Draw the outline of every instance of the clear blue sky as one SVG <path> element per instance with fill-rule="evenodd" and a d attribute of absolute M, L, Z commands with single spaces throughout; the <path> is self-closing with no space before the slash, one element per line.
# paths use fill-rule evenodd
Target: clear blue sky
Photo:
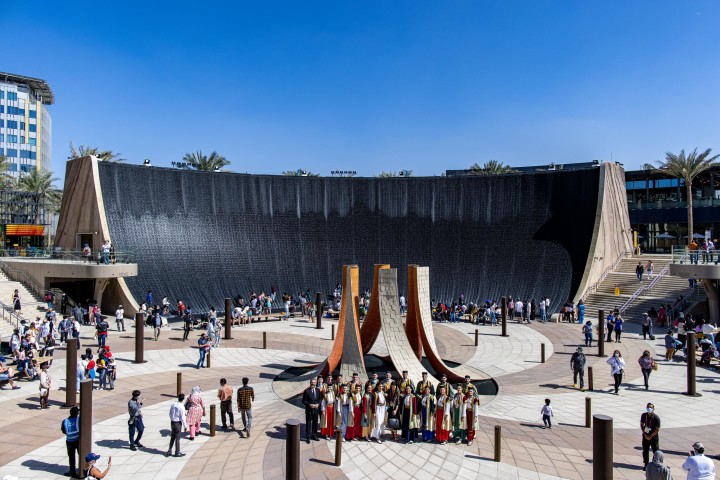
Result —
<path fill-rule="evenodd" d="M 56 104 L 51 107 L 54 132 L 52 169 L 62 178 L 70 141 L 115 150 L 135 164 L 149 157 L 154 165 L 167 166 L 192 150 L 217 151 L 231 160 L 231 171 L 273 174 L 302 168 L 328 174 L 332 169 L 357 170 L 360 175 L 374 175 L 383 170 L 412 169 L 416 175 L 433 175 L 493 158 L 514 166 L 613 158 L 631 169 L 663 157 L 666 151 L 712 147 L 720 154 L 720 4 L 717 0 L 525 1 L 214 2 L 62 2 L 41 0 L 31 6 L 18 2 L 6 5 L 0 14 L 0 31 L 7 32 L 0 70 L 47 79 L 56 94 Z"/>

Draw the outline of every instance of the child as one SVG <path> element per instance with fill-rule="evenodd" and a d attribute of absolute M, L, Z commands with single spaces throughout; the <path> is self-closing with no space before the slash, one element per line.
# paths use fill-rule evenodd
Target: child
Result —
<path fill-rule="evenodd" d="M 551 429 L 551 417 L 554 416 L 552 406 L 549 404 L 551 403 L 550 399 L 545 399 L 545 404 L 541 410 L 542 415 L 544 424 L 542 428 L 547 428 Z"/>

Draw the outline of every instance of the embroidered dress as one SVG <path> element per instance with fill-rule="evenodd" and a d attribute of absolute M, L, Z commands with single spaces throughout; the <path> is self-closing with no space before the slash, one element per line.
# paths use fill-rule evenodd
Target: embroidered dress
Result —
<path fill-rule="evenodd" d="M 352 395 L 348 394 L 341 394 L 335 399 L 335 409 L 334 416 L 335 426 L 341 429 L 342 435 L 344 438 L 348 438 L 348 435 L 352 435 L 354 419 L 354 412 Z"/>
<path fill-rule="evenodd" d="M 375 395 L 375 415 L 373 419 L 373 427 L 370 436 L 379 440 L 384 433 L 385 427 L 386 412 L 389 407 L 386 396 L 384 392 L 377 392 Z"/>
<path fill-rule="evenodd" d="M 324 401 L 326 407 L 323 409 L 320 421 L 321 435 L 333 436 L 335 428 L 334 422 L 335 416 L 335 395 L 332 386 L 328 385 L 325 390 Z"/>
<path fill-rule="evenodd" d="M 467 438 L 468 442 L 472 442 L 475 437 L 475 432 L 479 427 L 478 421 L 479 411 L 479 399 L 474 396 L 466 395 L 464 399 L 464 406 L 463 410 L 464 420 L 463 422 L 467 431 Z"/>
<path fill-rule="evenodd" d="M 445 442 L 449 440 L 449 435 L 452 428 L 451 412 L 452 408 L 452 403 L 446 395 L 439 395 L 437 398 L 436 408 L 435 425 L 436 425 L 435 436 L 438 442 Z"/>
<path fill-rule="evenodd" d="M 401 425 L 402 438 L 409 442 L 416 439 L 417 431 L 417 400 L 413 393 L 400 396 L 400 405 L 399 414 Z"/>
<path fill-rule="evenodd" d="M 425 442 L 430 442 L 434 439 L 435 423 L 435 402 L 432 395 L 428 394 L 423 397 L 421 401 L 421 420 L 423 440 Z"/>
<path fill-rule="evenodd" d="M 453 438 L 457 441 L 465 440 L 467 435 L 467 428 L 465 424 L 464 406 L 463 395 L 456 393 L 451 403 L 452 405 L 453 427 L 454 425 L 453 434 Z"/>
<path fill-rule="evenodd" d="M 358 393 L 352 394 L 353 402 L 353 409 L 354 419 L 352 433 L 352 437 L 349 432 L 346 438 L 351 439 L 360 438 L 362 435 L 362 414 L 361 410 L 362 404 L 362 394 Z"/>

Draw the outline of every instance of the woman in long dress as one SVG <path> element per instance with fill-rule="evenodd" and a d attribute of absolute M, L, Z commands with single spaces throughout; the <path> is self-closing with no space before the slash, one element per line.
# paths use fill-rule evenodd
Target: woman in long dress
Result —
<path fill-rule="evenodd" d="M 479 426 L 478 418 L 479 414 L 479 400 L 474 389 L 469 389 L 464 399 L 464 421 L 467 434 L 468 446 L 472 445 L 475 437 L 475 433 Z"/>
<path fill-rule="evenodd" d="M 436 416 L 435 414 L 436 426 L 435 437 L 439 443 L 444 445 L 448 442 L 450 430 L 452 429 L 451 411 L 452 409 L 452 401 L 447 395 L 445 391 L 445 387 L 439 387 L 439 392 L 436 399 Z"/>
<path fill-rule="evenodd" d="M 423 442 L 430 443 L 434 440 L 435 422 L 435 398 L 430 392 L 430 388 L 428 385 L 425 390 L 419 406 L 421 421 Z"/>
<path fill-rule="evenodd" d="M 353 395 L 349 393 L 348 385 L 343 385 L 335 400 L 334 422 L 336 427 L 340 429 L 342 433 L 342 443 L 347 440 L 352 441 L 354 421 L 354 414 Z"/>
<path fill-rule="evenodd" d="M 387 424 L 391 431 L 392 440 L 398 442 L 397 432 L 397 428 L 392 428 L 393 424 L 399 426 L 400 422 L 399 415 L 399 405 L 400 393 L 395 382 L 391 382 L 387 396 L 388 407 Z"/>
<path fill-rule="evenodd" d="M 458 385 L 454 396 L 451 402 L 451 406 L 453 422 L 453 437 L 457 445 L 467 438 L 467 429 L 463 420 L 465 419 L 464 410 L 464 396 L 462 392 L 462 386 Z"/>
<path fill-rule="evenodd" d="M 371 434 L 371 438 L 375 438 L 378 444 L 382 444 L 382 435 L 384 435 L 386 414 L 389 407 L 387 397 L 384 391 L 384 385 L 379 383 L 374 394 L 375 415 L 373 421 L 373 426 Z"/>
<path fill-rule="evenodd" d="M 351 440 L 359 440 L 362 435 L 362 416 L 361 409 L 363 396 L 362 391 L 362 385 L 356 384 L 354 393 L 352 394 L 353 408 L 353 415 L 354 419 L 352 433 L 348 427 L 347 438 Z"/>
<path fill-rule="evenodd" d="M 332 375 L 327 375 L 327 381 L 324 385 L 324 393 L 323 395 L 325 406 L 322 413 L 320 421 L 321 435 L 325 438 L 331 438 L 334 436 L 335 426 L 334 424 L 335 398 L 334 386 L 332 382 Z"/>
<path fill-rule="evenodd" d="M 411 444 L 416 440 L 417 421 L 417 399 L 412 391 L 412 387 L 408 385 L 399 400 L 399 414 L 401 425 L 401 434 L 406 443 Z"/>
<path fill-rule="evenodd" d="M 189 407 L 188 409 L 187 420 L 189 427 L 190 434 L 189 439 L 194 440 L 195 435 L 200 435 L 200 431 L 202 418 L 205 414 L 205 408 L 204 403 L 199 386 L 195 386 L 192 391 L 186 402 Z"/>
<path fill-rule="evenodd" d="M 369 382 L 365 388 L 365 393 L 362 398 L 361 403 L 361 424 L 362 428 L 361 435 L 364 440 L 369 442 L 373 429 L 375 413 L 375 396 L 373 392 L 372 386 Z"/>

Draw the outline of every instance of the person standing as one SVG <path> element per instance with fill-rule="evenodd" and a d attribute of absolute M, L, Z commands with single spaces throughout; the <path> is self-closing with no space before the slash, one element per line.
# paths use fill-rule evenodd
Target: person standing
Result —
<path fill-rule="evenodd" d="M 365 387 L 365 392 L 362 397 L 361 402 L 361 428 L 362 426 L 361 436 L 364 440 L 369 442 L 371 438 L 374 425 L 375 413 L 375 396 L 372 384 L 368 383 Z"/>
<path fill-rule="evenodd" d="M 229 424 L 230 429 L 234 429 L 234 418 L 232 404 L 233 388 L 227 384 L 226 378 L 220 378 L 220 387 L 217 395 L 220 400 L 220 405 L 222 425 L 222 429 L 226 430 L 228 426 L 226 421 L 226 417 L 229 416 L 230 423 Z"/>
<path fill-rule="evenodd" d="M 584 392 L 584 370 L 586 363 L 586 357 L 583 351 L 583 347 L 578 347 L 575 353 L 571 356 L 570 363 L 571 369 L 573 372 L 573 387 L 576 388 L 578 387 L 578 375 L 580 379 L 580 390 Z"/>
<path fill-rule="evenodd" d="M 316 441 L 319 440 L 317 436 L 317 432 L 320 406 L 322 402 L 322 396 L 320 391 L 317 386 L 317 381 L 314 377 L 310 382 L 310 386 L 303 392 L 302 402 L 305 406 L 306 430 L 305 428 L 306 438 L 306 442 L 309 443 L 311 439 Z"/>
<path fill-rule="evenodd" d="M 237 392 L 237 401 L 238 413 L 240 413 L 244 428 L 243 431 L 249 439 L 252 425 L 252 403 L 255 399 L 254 393 L 254 389 L 248 385 L 249 380 L 246 376 L 242 380 L 242 387 L 239 388 Z"/>
<path fill-rule="evenodd" d="M 607 335 L 606 342 L 609 343 L 612 341 L 612 334 L 614 330 L 615 321 L 615 317 L 613 313 L 610 313 L 607 318 L 606 321 L 606 327 Z"/>
<path fill-rule="evenodd" d="M 649 315 L 648 313 L 643 313 L 643 317 L 641 321 L 641 325 L 643 338 L 645 340 L 647 337 L 647 335 L 651 335 L 650 328 L 651 328 L 652 320 Z"/>
<path fill-rule="evenodd" d="M 106 469 L 102 472 L 95 466 L 97 461 L 101 456 L 91 452 L 85 458 L 85 464 L 82 473 L 82 478 L 102 479 L 108 474 L 112 464 L 112 457 L 108 457 L 108 464 Z"/>
<path fill-rule="evenodd" d="M 585 339 L 585 346 L 590 347 L 592 347 L 593 335 L 593 328 L 592 323 L 589 319 L 583 326 L 583 331 Z"/>
<path fill-rule="evenodd" d="M 606 363 L 608 363 L 611 367 L 611 373 L 614 379 L 614 383 L 615 395 L 619 395 L 619 388 L 622 381 L 624 370 L 625 362 L 619 350 L 615 350 L 612 357 L 608 359 Z"/>
<path fill-rule="evenodd" d="M 341 429 L 341 436 L 342 442 L 345 442 L 348 434 L 352 435 L 354 420 L 354 415 L 353 400 L 352 396 L 349 392 L 349 387 L 345 384 L 340 384 L 338 381 L 338 385 L 342 385 L 340 392 L 336 397 L 335 408 L 335 425 Z"/>
<path fill-rule="evenodd" d="M 335 432 L 334 427 L 335 393 L 335 387 L 333 383 L 332 375 L 327 375 L 327 379 L 323 395 L 325 407 L 321 413 L 319 426 L 321 430 L 320 433 L 322 438 L 328 439 L 333 437 Z"/>
<path fill-rule="evenodd" d="M 190 441 L 194 440 L 195 436 L 200 434 L 202 417 L 204 417 L 206 413 L 204 402 L 201 392 L 200 386 L 193 387 L 190 395 L 187 401 L 187 422 L 189 425 Z"/>
<path fill-rule="evenodd" d="M 547 428 L 551 429 L 552 424 L 550 419 L 554 416 L 553 412 L 551 404 L 550 406 L 551 400 L 549 399 L 545 399 L 545 405 L 542 407 L 541 412 L 543 420 L 543 429 Z"/>
<path fill-rule="evenodd" d="M 649 351 L 645 350 L 642 355 L 638 360 L 642 373 L 644 380 L 645 390 L 649 390 L 649 378 L 651 373 L 653 369 L 657 368 L 656 362 L 651 356 Z"/>
<path fill-rule="evenodd" d="M 577 309 L 578 319 L 578 323 L 580 324 L 584 323 L 585 307 L 585 305 L 582 299 L 578 302 Z"/>
<path fill-rule="evenodd" d="M 120 304 L 116 310 L 115 315 L 117 330 L 120 331 L 125 331 L 124 320 L 124 310 L 122 305 Z"/>
<path fill-rule="evenodd" d="M 198 341 L 199 359 L 196 365 L 196 369 L 205 368 L 205 360 L 207 352 L 210 350 L 210 341 L 205 333 L 202 333 Z"/>
<path fill-rule="evenodd" d="M 402 437 L 407 444 L 412 444 L 416 438 L 417 422 L 417 399 L 410 386 L 408 385 L 400 398 L 399 403 L 400 416 Z"/>
<path fill-rule="evenodd" d="M 716 478 L 716 470 L 713 461 L 704 455 L 704 444 L 697 442 L 692 445 L 693 449 L 683 464 L 682 469 L 688 472 L 687 477 L 688 480 L 711 480 Z"/>
<path fill-rule="evenodd" d="M 171 423 L 171 433 L 169 447 L 168 451 L 166 453 L 166 457 L 170 456 L 174 445 L 175 447 L 175 457 L 181 457 L 186 455 L 180 451 L 180 435 L 183 430 L 187 431 L 188 427 L 186 417 L 185 409 L 183 403 L 185 396 L 182 392 L 177 396 L 177 401 L 171 405 L 169 415 Z"/>
<path fill-rule="evenodd" d="M 103 347 L 105 346 L 108 333 L 108 329 L 109 327 L 106 321 L 102 317 L 95 323 L 96 330 L 96 334 L 98 343 L 98 347 Z"/>
<path fill-rule="evenodd" d="M 430 386 L 426 386 L 420 398 L 420 405 L 419 405 L 421 425 L 422 435 L 422 439 L 424 443 L 431 443 L 435 436 L 436 424 L 435 420 L 436 408 L 435 398 L 431 390 Z"/>
<path fill-rule="evenodd" d="M 435 437 L 441 445 L 448 444 L 450 430 L 452 429 L 452 423 L 451 416 L 452 402 L 446 393 L 446 386 L 440 385 L 436 395 L 436 411 L 435 418 L 436 422 L 435 431 Z"/>
<path fill-rule="evenodd" d="M 41 371 L 39 377 L 39 397 L 40 409 L 46 409 L 49 407 L 48 403 L 49 399 L 49 395 L 52 383 L 52 379 L 47 370 L 49 366 L 48 362 L 43 362 L 40 367 Z"/>
<path fill-rule="evenodd" d="M 143 448 L 143 446 L 140 442 L 144 431 L 144 426 L 141 408 L 143 403 L 140 398 L 141 392 L 135 389 L 132 393 L 132 398 L 128 402 L 128 409 L 129 417 L 128 421 L 130 450 L 136 451 L 138 447 Z M 135 435 L 137 431 L 137 438 Z"/>
<path fill-rule="evenodd" d="M 385 428 L 386 414 L 389 407 L 383 384 L 378 384 L 375 391 L 374 396 L 375 414 L 373 418 L 371 437 L 376 439 L 377 443 L 382 444 L 382 435 L 384 434 Z"/>
<path fill-rule="evenodd" d="M 189 315 L 185 315 L 184 317 L 183 315 L 183 331 L 184 331 L 182 340 L 183 342 L 187 340 L 189 336 L 189 334 L 192 329 L 192 319 Z"/>
<path fill-rule="evenodd" d="M 649 451 L 651 448 L 653 452 L 659 451 L 659 434 L 661 423 L 659 416 L 654 413 L 654 406 L 652 403 L 648 403 L 646 407 L 646 412 L 641 415 L 640 424 L 642 435 L 642 445 L 643 471 L 646 471 L 649 460 Z"/>
<path fill-rule="evenodd" d="M 457 385 L 456 392 L 452 400 L 453 434 L 456 444 L 459 444 L 467 438 L 467 430 L 463 421 L 464 411 L 463 413 L 464 405 L 464 400 L 462 390 L 462 385 Z"/>
<path fill-rule="evenodd" d="M 404 295 L 401 295 L 399 300 L 400 308 L 400 312 L 401 314 L 405 314 L 407 311 L 407 303 L 406 299 Z"/>
<path fill-rule="evenodd" d="M 652 461 L 647 465 L 646 474 L 646 480 L 673 480 L 671 469 L 663 463 L 664 461 L 664 453 L 658 449 L 653 455 Z"/>
<path fill-rule="evenodd" d="M 644 268 L 641 263 L 642 262 L 638 262 L 638 264 L 636 267 L 635 274 L 636 272 L 636 277 L 638 278 L 638 282 L 641 282 L 644 272 Z"/>
<path fill-rule="evenodd" d="M 539 303 L 540 321 L 543 323 L 547 323 L 547 307 L 545 299 L 541 299 Z"/>
<path fill-rule="evenodd" d="M 615 342 L 618 343 L 622 343 L 621 340 L 621 336 L 623 328 L 623 320 L 620 315 L 621 314 L 616 314 L 614 325 L 615 335 Z"/>
<path fill-rule="evenodd" d="M 158 309 L 154 313 L 153 321 L 154 333 L 154 337 L 155 341 L 158 341 L 160 333 L 162 326 L 162 318 Z"/>
<path fill-rule="evenodd" d="M 61 423 L 61 432 L 66 435 L 66 443 L 69 465 L 69 471 L 63 475 L 73 478 L 77 476 L 77 466 L 81 462 L 80 458 L 79 447 L 80 427 L 78 415 L 79 415 L 79 408 L 76 406 L 72 406 L 70 410 L 68 418 Z M 78 462 L 76 465 L 76 454 L 78 458 Z"/>

